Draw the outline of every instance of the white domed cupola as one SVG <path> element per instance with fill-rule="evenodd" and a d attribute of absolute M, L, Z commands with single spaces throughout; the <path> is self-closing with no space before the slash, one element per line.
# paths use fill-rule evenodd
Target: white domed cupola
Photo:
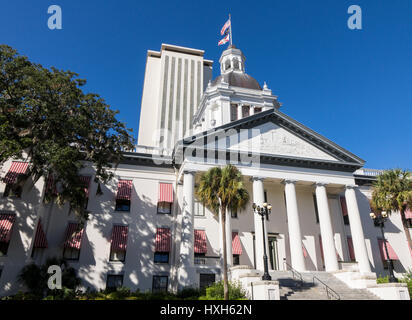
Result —
<path fill-rule="evenodd" d="M 220 63 L 221 70 L 221 74 L 223 74 L 231 72 L 237 72 L 244 73 L 245 71 L 245 58 L 241 50 L 237 49 L 234 45 L 230 45 L 222 54 L 219 61 Z"/>
<path fill-rule="evenodd" d="M 245 57 L 240 49 L 237 49 L 234 45 L 230 45 L 222 54 L 219 60 L 221 74 L 209 83 L 203 95 L 197 110 L 193 118 L 193 126 L 196 132 L 204 131 L 221 126 L 228 123 L 246 118 L 271 109 L 279 108 L 280 104 L 265 83 L 263 89 L 256 79 L 249 75 L 245 71 Z"/>

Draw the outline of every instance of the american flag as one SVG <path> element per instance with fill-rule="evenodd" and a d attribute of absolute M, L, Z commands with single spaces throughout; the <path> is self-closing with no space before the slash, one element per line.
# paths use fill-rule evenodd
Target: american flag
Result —
<path fill-rule="evenodd" d="M 221 35 L 224 35 L 226 30 L 230 27 L 231 21 L 230 23 L 230 18 L 224 25 L 221 30 Z"/>
<path fill-rule="evenodd" d="M 219 46 L 224 44 L 228 42 L 230 37 L 230 34 L 227 34 L 226 37 L 225 37 L 218 42 L 218 44 Z"/>

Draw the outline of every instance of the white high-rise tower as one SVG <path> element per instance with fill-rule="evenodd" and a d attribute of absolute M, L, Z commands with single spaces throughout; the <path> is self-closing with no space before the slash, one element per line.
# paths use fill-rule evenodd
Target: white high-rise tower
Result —
<path fill-rule="evenodd" d="M 140 146 L 158 147 L 171 150 L 177 141 L 191 132 L 193 118 L 204 90 L 212 77 L 212 67 L 213 61 L 204 59 L 204 51 L 195 49 L 165 44 L 162 44 L 160 52 L 148 50 L 147 57 L 141 108 L 138 142 Z"/>

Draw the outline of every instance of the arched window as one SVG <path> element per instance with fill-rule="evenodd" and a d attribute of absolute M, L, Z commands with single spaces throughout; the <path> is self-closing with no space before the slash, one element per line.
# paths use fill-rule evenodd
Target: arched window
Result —
<path fill-rule="evenodd" d="M 233 69 L 235 70 L 239 70 L 240 66 L 239 68 L 239 60 L 235 58 L 233 61 Z"/>
<path fill-rule="evenodd" d="M 231 66 L 230 60 L 229 59 L 225 61 L 225 65 L 224 70 L 228 70 Z"/>

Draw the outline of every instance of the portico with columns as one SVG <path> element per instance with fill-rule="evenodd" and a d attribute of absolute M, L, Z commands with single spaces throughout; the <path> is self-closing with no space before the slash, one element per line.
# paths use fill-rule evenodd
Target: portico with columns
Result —
<path fill-rule="evenodd" d="M 263 245 L 266 245 L 266 251 L 271 252 L 268 235 L 275 234 L 288 241 L 280 241 L 276 252 L 278 261 L 285 259 L 292 268 L 300 272 L 322 270 L 332 272 L 341 269 L 338 262 L 349 262 L 349 250 L 346 240 L 348 235 L 352 237 L 357 265 L 361 273 L 371 273 L 370 263 L 360 219 L 355 186 L 351 177 L 346 174 L 339 174 L 335 172 L 324 172 L 316 174 L 316 170 L 298 170 L 291 168 L 284 170 L 277 168 L 255 169 L 239 166 L 250 194 L 250 201 L 235 219 L 228 214 L 225 234 L 230 235 L 235 231 L 239 233 L 243 249 L 240 264 L 249 266 L 263 273 Z M 181 179 L 183 183 L 183 200 L 194 196 L 196 181 L 201 174 L 214 166 L 211 164 L 186 161 L 182 167 Z M 212 226 L 195 216 L 193 220 L 183 216 L 182 227 L 188 239 L 193 239 L 193 231 L 201 225 L 205 230 L 207 238 L 219 237 L 218 247 L 210 248 L 217 254 L 222 255 L 222 241 L 220 229 L 220 217 L 216 217 L 216 224 Z M 199 274 L 207 269 L 207 264 L 199 266 L 193 264 L 193 244 L 187 241 L 181 242 L 181 272 L 186 275 L 185 266 L 191 267 L 194 284 Z M 261 217 L 252 211 L 252 202 L 261 205 L 265 202 L 265 192 L 268 201 L 272 206 L 272 215 L 265 222 L 265 235 L 263 236 Z M 345 196 L 350 222 L 350 235 L 345 233 L 339 203 L 340 196 Z M 228 265 L 233 267 L 232 244 L 232 239 L 229 235 L 227 239 L 228 257 Z M 271 261 L 270 270 L 286 270 L 286 266 L 281 264 L 275 265 Z M 316 222 L 314 204 L 311 199 L 316 199 L 318 222 Z M 221 258 L 219 263 L 213 265 L 213 269 L 223 262 Z M 306 246 L 307 257 L 302 248 Z M 322 244 L 318 240 L 318 235 L 322 240 Z M 200 266 L 201 271 L 195 271 Z M 188 211 L 183 211 L 186 216 Z M 185 201 L 190 205 L 191 201 Z"/>
<path fill-rule="evenodd" d="M 208 269 L 208 265 L 222 269 L 222 255 L 223 239 L 221 233 L 221 215 L 215 217 L 209 212 L 210 219 L 205 219 L 193 213 L 194 218 L 189 217 L 193 209 L 196 182 L 202 173 L 215 166 L 223 166 L 229 163 L 236 165 L 242 174 L 249 192 L 250 202 L 234 216 L 227 212 L 226 227 L 228 255 L 227 260 L 230 268 L 235 262 L 263 272 L 263 258 L 264 246 L 270 258 L 270 270 L 292 268 L 299 272 L 318 270 L 333 272 L 341 268 L 342 263 L 350 262 L 354 252 L 358 270 L 362 273 L 371 273 L 370 260 L 362 227 L 353 172 L 363 166 L 363 160 L 279 111 L 281 105 L 266 84 L 262 88 L 255 79 L 245 73 L 245 58 L 241 50 L 231 45 L 221 56 L 221 75 L 208 85 L 193 119 L 194 135 L 178 142 L 175 148 L 174 157 L 179 170 L 178 181 L 183 184 L 182 234 L 180 267 L 183 279 L 189 277 L 183 267 L 191 268 L 193 278 Z M 205 230 L 208 252 L 202 259 L 202 265 L 193 264 L 193 234 L 196 227 Z M 266 202 L 272 204 L 272 215 L 262 223 L 261 217 L 252 211 L 252 203 L 261 206 Z M 235 257 L 232 252 L 232 233 L 238 234 L 242 247 L 242 254 Z M 350 224 L 345 223 L 342 214 L 346 210 Z M 342 198 L 348 210 L 342 208 Z M 348 236 L 353 243 L 353 250 L 349 243 Z"/>

